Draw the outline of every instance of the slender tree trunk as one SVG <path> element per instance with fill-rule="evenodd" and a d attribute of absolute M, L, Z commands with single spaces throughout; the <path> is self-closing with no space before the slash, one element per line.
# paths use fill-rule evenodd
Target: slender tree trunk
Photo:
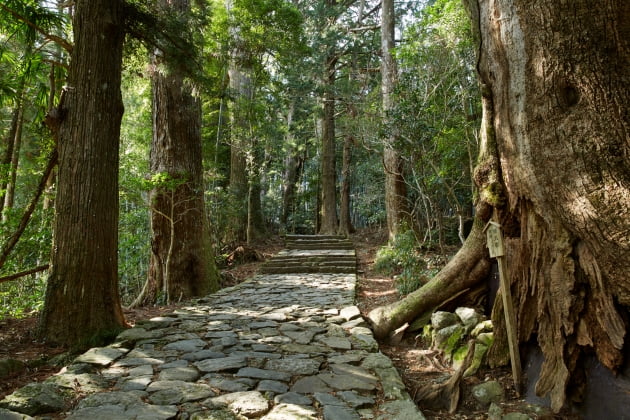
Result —
<path fill-rule="evenodd" d="M 329 55 L 326 60 L 325 91 L 323 101 L 322 142 L 321 179 L 321 222 L 319 229 L 319 234 L 335 234 L 338 228 L 336 190 L 336 150 L 335 127 L 335 102 L 334 88 L 336 76 L 336 72 L 335 68 L 337 59 L 333 55 Z"/>
<path fill-rule="evenodd" d="M 408 218 L 407 189 L 403 174 L 403 161 L 396 147 L 397 134 L 395 129 L 390 122 L 389 113 L 394 109 L 394 93 L 397 77 L 397 67 L 393 56 L 395 23 L 394 0 L 383 0 L 382 5 L 381 40 L 382 55 L 381 68 L 382 80 L 381 84 L 382 94 L 382 108 L 384 121 L 389 128 L 389 135 L 384 141 L 383 162 L 385 174 L 385 198 L 387 222 L 389 239 L 393 240 L 400 230 L 402 224 Z"/>
<path fill-rule="evenodd" d="M 152 74 L 153 108 L 153 139 L 151 147 L 150 165 L 152 174 L 167 174 L 169 178 L 175 181 L 175 186 L 157 186 L 151 193 L 151 256 L 147 282 L 135 304 L 154 304 L 162 290 L 168 303 L 195 296 L 201 296 L 218 289 L 218 275 L 214 262 L 209 230 L 205 209 L 202 160 L 201 107 L 199 98 L 193 94 L 192 89 L 184 80 L 183 76 L 173 69 L 167 75 L 157 70 Z M 174 0 L 163 5 L 179 13 L 189 13 L 188 0 Z M 154 57 L 154 68 L 160 69 L 159 58 Z"/>
<path fill-rule="evenodd" d="M 295 203 L 295 189 L 303 166 L 304 160 L 295 142 L 295 138 L 291 132 L 293 121 L 293 116 L 295 104 L 291 103 L 287 116 L 287 137 L 285 142 L 288 150 L 284 162 L 283 191 L 283 204 L 281 216 L 281 225 L 287 231 L 291 231 L 288 225 L 289 217 L 292 216 Z"/>
<path fill-rule="evenodd" d="M 345 138 L 344 143 L 342 163 L 340 201 L 340 214 L 339 229 L 338 233 L 341 235 L 347 236 L 354 231 L 352 224 L 350 208 L 350 174 L 352 158 L 352 149 L 354 145 L 354 140 L 352 136 L 348 135 Z"/>
<path fill-rule="evenodd" d="M 22 107 L 21 100 L 19 100 L 12 113 L 11 121 L 8 132 L 3 141 L 5 149 L 0 162 L 1 178 L 0 191 L 3 191 L 0 195 L 0 212 L 3 212 L 6 195 L 7 189 L 8 191 L 11 175 L 11 165 L 16 136 L 21 119 L 22 113 Z"/>
<path fill-rule="evenodd" d="M 38 328 L 40 336 L 50 342 L 80 347 L 97 344 L 119 332 L 125 325 L 118 290 L 117 262 L 119 134 L 123 108 L 120 90 L 123 40 L 124 41 L 123 2 L 119 0 L 77 0 L 74 22 L 74 45 L 68 81 L 68 97 L 65 104 L 66 115 L 60 126 L 58 187 L 54 241 L 51 270 L 46 292 L 45 301 Z"/>
<path fill-rule="evenodd" d="M 18 123 L 15 132 L 14 143 L 12 148 L 12 155 L 9 170 L 9 176 L 6 188 L 2 217 L 2 221 L 6 222 L 8 216 L 5 211 L 12 209 L 14 205 L 16 184 L 17 180 L 17 175 L 19 163 L 19 159 L 22 142 L 22 133 L 24 121 L 23 108 L 21 108 L 19 114 Z"/>

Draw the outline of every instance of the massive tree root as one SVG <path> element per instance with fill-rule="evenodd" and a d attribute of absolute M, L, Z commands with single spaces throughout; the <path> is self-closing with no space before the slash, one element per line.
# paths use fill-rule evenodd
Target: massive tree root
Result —
<path fill-rule="evenodd" d="M 483 230 L 485 223 L 479 211 L 471 232 L 464 245 L 445 267 L 431 280 L 422 287 L 401 300 L 386 306 L 377 307 L 368 314 L 368 320 L 371 322 L 376 338 L 385 338 L 393 331 L 407 322 L 411 322 L 422 314 L 433 311 L 446 301 L 465 290 L 470 289 L 487 277 L 491 266 Z"/>

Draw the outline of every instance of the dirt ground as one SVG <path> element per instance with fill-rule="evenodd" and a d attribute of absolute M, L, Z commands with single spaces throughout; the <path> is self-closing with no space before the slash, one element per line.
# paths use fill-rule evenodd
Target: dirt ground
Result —
<path fill-rule="evenodd" d="M 48 345 L 35 339 L 34 331 L 38 320 L 34 317 L 19 319 L 5 319 L 0 322 L 0 359 L 11 358 L 21 360 L 26 364 L 26 368 L 0 381 L 0 399 L 29 382 L 41 381 L 58 371 L 68 359 L 63 357 L 66 349 Z M 432 383 L 441 383 L 450 377 L 453 372 L 438 354 L 412 335 L 404 338 L 400 344 L 392 345 L 381 343 L 381 348 L 395 363 L 412 397 L 419 388 Z M 393 279 L 379 275 L 372 268 L 377 249 L 388 241 L 382 230 L 371 230 L 358 233 L 352 237 L 357 250 L 358 266 L 358 306 L 364 315 L 375 307 L 396 301 L 399 297 Z M 507 369 L 481 370 L 478 374 L 463 381 L 462 398 L 456 413 L 450 414 L 445 410 L 432 410 L 419 406 L 428 420 L 458 420 L 487 419 L 487 410 L 478 407 L 469 390 L 476 384 L 489 379 L 499 380 L 506 390 L 507 400 L 502 406 L 505 412 L 521 410 L 525 403 L 516 396 L 511 385 L 511 375 Z M 222 271 L 222 286 L 229 286 L 240 282 L 256 273 L 263 259 L 277 253 L 282 247 L 282 242 L 276 238 L 241 249 L 234 247 L 230 265 Z M 137 320 L 149 318 L 173 310 L 177 305 L 138 308 L 125 310 L 125 316 L 132 326 Z M 567 419 L 571 417 L 542 413 L 530 417 L 541 419 Z"/>

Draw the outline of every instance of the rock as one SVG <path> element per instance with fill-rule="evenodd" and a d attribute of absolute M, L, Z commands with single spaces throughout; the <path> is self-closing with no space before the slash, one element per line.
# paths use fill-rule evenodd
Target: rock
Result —
<path fill-rule="evenodd" d="M 408 398 L 384 403 L 379 408 L 383 413 L 376 420 L 425 420 L 425 418 L 412 400 Z"/>
<path fill-rule="evenodd" d="M 47 383 L 31 383 L 17 390 L 0 401 L 0 408 L 4 408 L 9 410 L 34 416 L 39 414 L 62 411 L 65 407 L 70 397 L 69 393 L 58 385 Z"/>
<path fill-rule="evenodd" d="M 45 383 L 50 383 L 60 387 L 75 391 L 76 392 L 91 393 L 100 392 L 108 388 L 110 384 L 107 380 L 100 375 L 94 374 L 76 374 L 69 372 L 67 372 L 62 374 L 54 375 L 46 379 Z"/>
<path fill-rule="evenodd" d="M 202 360 L 193 364 L 201 371 L 204 372 L 216 372 L 230 370 L 234 370 L 246 366 L 247 362 L 245 358 L 240 356 L 231 356 L 222 358 Z"/>
<path fill-rule="evenodd" d="M 283 394 L 277 395 L 274 398 L 274 403 L 277 404 L 283 404 L 281 403 L 287 404 L 309 406 L 312 404 L 312 399 L 304 395 L 299 394 L 295 392 L 288 392 Z"/>
<path fill-rule="evenodd" d="M 220 409 L 216 410 L 207 410 L 196 412 L 191 415 L 190 420 L 241 420 L 243 417 L 235 414 L 231 411 L 226 409 Z"/>
<path fill-rule="evenodd" d="M 268 360 L 265 365 L 265 369 L 286 372 L 292 375 L 311 375 L 316 374 L 319 370 L 321 362 L 315 359 L 291 357 L 287 357 L 285 358 L 272 360 Z"/>
<path fill-rule="evenodd" d="M 256 391 L 249 391 L 245 392 L 239 392 L 226 394 L 216 397 L 214 397 L 204 401 L 204 404 L 209 404 L 218 407 L 226 406 L 235 412 L 249 418 L 258 417 L 266 414 L 269 410 L 268 402 L 260 392 Z"/>
<path fill-rule="evenodd" d="M 339 315 L 345 319 L 346 321 L 350 321 L 361 316 L 361 315 L 360 311 L 358 307 L 353 305 L 354 306 L 349 306 L 341 309 L 339 313 Z"/>
<path fill-rule="evenodd" d="M 175 350 L 183 352 L 190 353 L 203 349 L 207 344 L 205 341 L 197 338 L 198 339 L 189 339 L 172 342 L 164 346 L 164 350 Z"/>
<path fill-rule="evenodd" d="M 372 332 L 369 328 L 363 327 L 355 327 L 350 330 L 351 337 L 350 338 L 353 344 L 353 348 L 361 349 L 366 351 L 373 352 L 378 351 L 378 343 L 374 338 Z"/>
<path fill-rule="evenodd" d="M 33 420 L 33 417 L 21 413 L 17 413 L 6 409 L 1 409 L 0 407 L 0 419 L 5 420 Z"/>
<path fill-rule="evenodd" d="M 387 399 L 393 400 L 400 399 L 404 399 L 406 393 L 404 384 L 396 368 L 392 366 L 388 368 L 376 368 L 375 371 L 380 379 L 383 391 L 383 396 Z"/>
<path fill-rule="evenodd" d="M 318 341 L 333 349 L 350 350 L 352 347 L 351 342 L 347 338 L 343 337 L 338 337 L 334 336 L 330 337 L 325 336 L 318 339 Z"/>
<path fill-rule="evenodd" d="M 484 359 L 489 347 L 479 343 L 475 344 L 475 351 L 470 365 L 464 373 L 464 377 L 469 377 L 475 375 L 484 362 Z"/>
<path fill-rule="evenodd" d="M 296 381 L 290 389 L 293 392 L 304 394 L 318 392 L 329 392 L 333 390 L 318 376 L 306 376 L 301 378 Z"/>
<path fill-rule="evenodd" d="M 320 406 L 331 405 L 345 406 L 346 404 L 341 400 L 333 395 L 329 393 L 325 393 L 317 392 L 313 394 L 313 396 Z"/>
<path fill-rule="evenodd" d="M 167 420 L 172 418 L 177 414 L 178 410 L 176 406 L 166 406 L 152 405 L 145 403 L 141 400 L 143 393 L 123 392 L 111 392 L 107 393 L 94 394 L 87 397 L 79 403 L 78 408 L 66 419 L 73 420 L 98 419 L 144 419 Z"/>
<path fill-rule="evenodd" d="M 344 391 L 336 393 L 340 397 L 353 408 L 361 408 L 369 406 L 372 406 L 375 402 L 374 398 L 366 396 L 361 395 L 353 391 Z"/>
<path fill-rule="evenodd" d="M 176 368 L 165 369 L 160 371 L 158 378 L 158 380 L 165 381 L 175 380 L 179 380 L 187 382 L 193 382 L 197 380 L 200 376 L 199 371 L 193 367 L 174 367 Z"/>
<path fill-rule="evenodd" d="M 493 330 L 493 325 L 491 320 L 487 320 L 482 322 L 481 322 L 475 326 L 472 330 L 470 334 L 473 338 L 477 337 L 480 333 L 485 332 L 492 332 Z"/>
<path fill-rule="evenodd" d="M 306 407 L 298 405 L 288 404 L 279 404 L 272 409 L 268 414 L 261 418 L 261 420 L 317 420 L 317 412 L 311 407 Z"/>
<path fill-rule="evenodd" d="M 261 369 L 248 367 L 244 367 L 237 372 L 235 376 L 238 377 L 242 377 L 259 379 L 263 379 L 283 381 L 289 381 L 291 375 L 285 372 L 281 372 L 277 371 Z"/>
<path fill-rule="evenodd" d="M 26 367 L 25 363 L 19 360 L 13 359 L 2 359 L 0 362 L 0 379 L 10 375 L 22 371 Z"/>
<path fill-rule="evenodd" d="M 192 383 L 181 381 L 154 381 L 147 387 L 147 391 L 151 394 L 149 398 L 155 405 L 166 405 L 179 404 L 190 401 L 196 401 L 215 396 L 214 392 L 209 385 L 198 383 Z"/>
<path fill-rule="evenodd" d="M 343 374 L 327 373 L 316 375 L 329 386 L 336 390 L 372 390 L 376 388 L 376 382 L 366 381 L 363 379 L 355 376 Z"/>
<path fill-rule="evenodd" d="M 251 386 L 242 382 L 228 379 L 223 377 L 214 377 L 212 378 L 208 378 L 208 383 L 211 387 L 216 388 L 222 391 L 229 392 L 239 392 L 251 390 Z"/>
<path fill-rule="evenodd" d="M 367 369 L 371 369 L 373 370 L 377 368 L 389 368 L 393 366 L 392 360 L 380 352 L 378 353 L 371 353 L 366 356 L 361 364 L 361 366 Z"/>
<path fill-rule="evenodd" d="M 531 419 L 533 418 L 526 414 L 522 413 L 514 412 L 510 412 L 512 413 L 508 413 L 503 416 L 502 420 L 533 420 Z"/>
<path fill-rule="evenodd" d="M 75 363 L 85 363 L 94 364 L 102 366 L 107 366 L 128 352 L 128 349 L 120 348 L 105 347 L 101 348 L 93 348 L 89 350 L 75 359 Z"/>
<path fill-rule="evenodd" d="M 435 330 L 433 334 L 433 347 L 443 351 L 449 357 L 460 345 L 465 334 L 465 329 L 461 324 L 456 324 L 437 330 Z"/>
<path fill-rule="evenodd" d="M 285 383 L 277 381 L 271 380 L 261 380 L 257 386 L 256 390 L 262 392 L 272 392 L 275 394 L 281 394 L 287 392 L 289 388 Z"/>
<path fill-rule="evenodd" d="M 485 332 L 477 335 L 476 339 L 478 343 L 485 345 L 486 347 L 490 347 L 493 343 L 494 341 L 494 337 L 493 332 Z"/>
<path fill-rule="evenodd" d="M 432 314 L 431 319 L 431 325 L 433 329 L 438 330 L 458 324 L 459 324 L 460 320 L 456 314 L 448 312 L 442 311 L 437 311 Z"/>
<path fill-rule="evenodd" d="M 503 411 L 501 407 L 495 403 L 491 403 L 489 408 L 488 411 L 488 420 L 502 420 L 503 415 Z"/>
<path fill-rule="evenodd" d="M 461 323 L 465 326 L 467 330 L 471 330 L 478 324 L 484 320 L 484 317 L 472 308 L 460 307 L 455 310 L 456 315 L 458 316 L 461 321 Z"/>
<path fill-rule="evenodd" d="M 472 394 L 475 399 L 480 405 L 484 407 L 489 406 L 492 402 L 496 403 L 501 402 L 504 398 L 505 393 L 503 388 L 501 384 L 497 381 L 488 381 L 475 386 L 472 390 Z"/>
<path fill-rule="evenodd" d="M 362 420 L 358 413 L 354 410 L 346 406 L 341 405 L 325 405 L 323 408 L 323 420 Z"/>
<path fill-rule="evenodd" d="M 161 331 L 148 331 L 147 329 L 139 327 L 133 327 L 135 328 L 128 329 L 119 334 L 116 339 L 116 342 L 121 343 L 130 343 L 132 344 L 138 341 L 155 338 L 161 336 Z"/>

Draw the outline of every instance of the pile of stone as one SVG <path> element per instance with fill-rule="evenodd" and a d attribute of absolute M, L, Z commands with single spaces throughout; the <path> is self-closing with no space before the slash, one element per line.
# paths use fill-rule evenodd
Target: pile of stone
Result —
<path fill-rule="evenodd" d="M 461 307 L 456 309 L 454 313 L 443 311 L 438 311 L 432 314 L 430 324 L 426 325 L 423 331 L 423 337 L 431 342 L 432 347 L 443 352 L 447 360 L 451 362 L 454 369 L 458 369 L 463 362 L 468 350 L 467 342 L 471 339 L 475 339 L 475 352 L 471 366 L 465 371 L 464 377 L 473 376 L 485 362 L 487 352 L 493 341 L 492 322 L 473 308 Z"/>

